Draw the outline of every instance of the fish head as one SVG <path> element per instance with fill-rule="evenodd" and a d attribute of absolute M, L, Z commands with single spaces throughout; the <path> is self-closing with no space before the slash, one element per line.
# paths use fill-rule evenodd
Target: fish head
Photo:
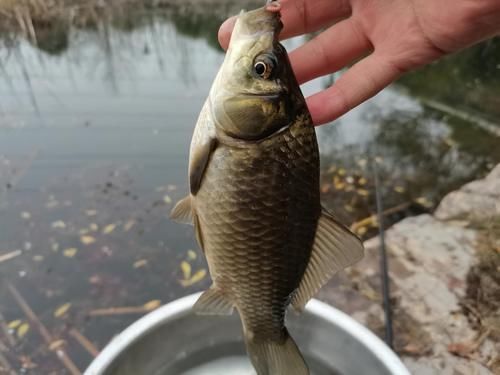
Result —
<path fill-rule="evenodd" d="M 279 42 L 279 34 L 283 26 L 280 19 L 279 6 L 274 1 L 265 7 L 248 12 L 242 12 L 237 19 L 226 56 L 211 92 L 212 112 L 217 128 L 233 138 L 245 140 L 259 140 L 267 137 L 292 123 L 299 107 L 305 108 L 305 102 L 291 67 L 286 50 Z"/>

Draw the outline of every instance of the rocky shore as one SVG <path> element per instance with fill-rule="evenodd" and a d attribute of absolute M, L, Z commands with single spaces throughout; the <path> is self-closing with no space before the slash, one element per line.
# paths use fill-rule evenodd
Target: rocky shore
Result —
<path fill-rule="evenodd" d="M 412 373 L 425 375 L 500 374 L 500 164 L 486 178 L 469 183 L 444 198 L 433 215 L 426 214 L 407 218 L 396 224 L 386 232 L 386 245 L 389 256 L 389 264 L 394 322 L 394 346 Z M 340 308 L 382 336 L 384 323 L 380 292 L 379 253 L 380 238 L 374 238 L 365 242 L 366 254 L 364 260 L 338 277 L 321 293 L 320 298 Z"/>

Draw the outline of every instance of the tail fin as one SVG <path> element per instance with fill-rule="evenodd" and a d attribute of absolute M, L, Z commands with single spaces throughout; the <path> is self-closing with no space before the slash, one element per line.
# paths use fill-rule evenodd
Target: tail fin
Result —
<path fill-rule="evenodd" d="M 245 338 L 248 353 L 251 361 L 256 370 L 258 375 L 309 375 L 309 370 L 296 344 L 285 328 L 283 342 L 263 341 L 256 341 L 249 338 Z"/>

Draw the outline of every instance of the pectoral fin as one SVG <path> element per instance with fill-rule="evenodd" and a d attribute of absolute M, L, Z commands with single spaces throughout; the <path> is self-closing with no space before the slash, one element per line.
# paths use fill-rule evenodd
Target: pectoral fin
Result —
<path fill-rule="evenodd" d="M 201 295 L 193 307 L 194 311 L 198 314 L 203 315 L 231 315 L 233 311 L 233 305 L 217 287 L 212 286 Z"/>
<path fill-rule="evenodd" d="M 172 210 L 170 214 L 170 218 L 175 221 L 180 223 L 187 224 L 193 224 L 193 213 L 191 201 L 191 197 L 189 194 L 188 196 L 179 201 Z"/>
<path fill-rule="evenodd" d="M 301 283 L 292 300 L 292 305 L 297 311 L 302 311 L 306 304 L 333 275 L 338 271 L 356 262 L 362 258 L 364 253 L 364 249 L 361 240 L 346 227 L 333 218 L 331 215 L 323 210 L 317 225 L 316 234 L 310 259 Z"/>
<path fill-rule="evenodd" d="M 189 172 L 190 190 L 192 195 L 196 195 L 200 188 L 202 179 L 209 161 L 211 154 L 215 148 L 217 143 L 215 138 L 209 138 L 202 143 L 199 143 L 192 151 L 189 168 Z"/>

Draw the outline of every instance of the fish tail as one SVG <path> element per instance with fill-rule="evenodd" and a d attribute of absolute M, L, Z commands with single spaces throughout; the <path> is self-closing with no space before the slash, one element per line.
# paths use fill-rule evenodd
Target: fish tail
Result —
<path fill-rule="evenodd" d="M 257 341 L 245 334 L 245 340 L 248 353 L 251 361 L 256 370 L 258 375 L 309 375 L 309 370 L 305 361 L 295 342 L 286 329 L 285 327 L 283 337 L 279 342 L 273 341 L 265 341 L 261 340 Z"/>

